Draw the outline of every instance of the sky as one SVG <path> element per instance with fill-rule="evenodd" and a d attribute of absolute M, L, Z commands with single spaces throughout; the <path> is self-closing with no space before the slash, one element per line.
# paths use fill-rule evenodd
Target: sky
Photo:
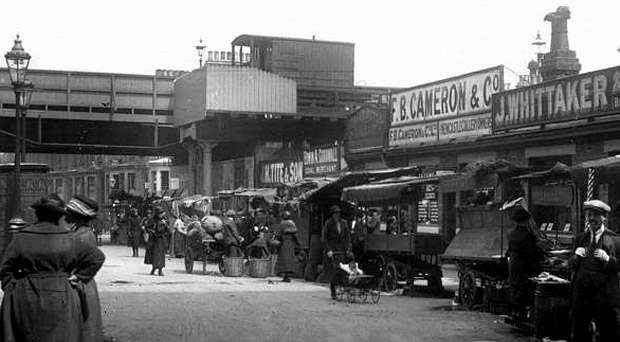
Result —
<path fill-rule="evenodd" d="M 508 68 L 506 80 L 528 72 L 526 67 L 536 51 L 532 45 L 538 30 L 549 47 L 551 24 L 542 20 L 546 14 L 555 11 L 558 6 L 568 6 L 572 13 L 568 25 L 569 47 L 576 52 L 584 72 L 620 65 L 620 20 L 620 0 L 583 1 L 503 0 L 390 0 L 368 1 L 330 0 L 296 1 L 290 0 L 254 0 L 212 1 L 176 0 L 172 1 L 146 0 L 53 0 L 20 0 L 5 4 L 0 26 L 0 52 L 10 51 L 16 33 L 20 34 L 25 49 L 32 55 L 31 68 L 42 69 L 144 74 L 154 74 L 156 69 L 190 70 L 199 66 L 195 48 L 199 38 L 203 38 L 208 50 L 229 50 L 231 41 L 241 34 L 250 34 L 337 41 L 355 43 L 355 81 L 357 85 L 409 87 L 464 74 L 502 64 Z"/>

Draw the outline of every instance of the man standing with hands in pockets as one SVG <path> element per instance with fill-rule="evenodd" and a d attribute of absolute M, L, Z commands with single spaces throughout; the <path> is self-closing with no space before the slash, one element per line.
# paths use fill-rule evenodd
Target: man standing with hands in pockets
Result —
<path fill-rule="evenodd" d="M 572 290 L 573 328 L 573 341 L 590 341 L 590 324 L 593 319 L 599 333 L 599 342 L 614 341 L 619 341 L 618 330 L 617 309 L 620 298 L 619 278 L 620 264 L 617 258 L 620 251 L 616 234 L 605 227 L 606 216 L 611 210 L 607 204 L 599 200 L 591 200 L 584 203 L 585 218 L 588 229 L 575 238 L 575 267 L 571 286 Z"/>

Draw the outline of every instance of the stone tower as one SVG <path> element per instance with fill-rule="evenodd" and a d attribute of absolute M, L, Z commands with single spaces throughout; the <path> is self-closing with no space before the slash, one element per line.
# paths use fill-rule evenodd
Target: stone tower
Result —
<path fill-rule="evenodd" d="M 544 81 L 548 81 L 569 76 L 577 75 L 581 68 L 581 66 L 575 52 L 569 49 L 567 24 L 567 20 L 570 19 L 570 11 L 568 7 L 561 6 L 554 12 L 550 13 L 545 16 L 544 20 L 551 22 L 552 27 L 551 34 L 551 43 L 549 53 L 545 54 L 540 73 Z"/>

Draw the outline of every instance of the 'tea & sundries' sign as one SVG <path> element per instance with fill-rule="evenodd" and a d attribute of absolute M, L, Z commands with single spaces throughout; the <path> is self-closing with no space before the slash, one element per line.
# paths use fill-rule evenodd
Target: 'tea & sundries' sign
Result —
<path fill-rule="evenodd" d="M 393 95 L 392 100 L 392 115 L 389 136 L 389 145 L 393 146 L 447 140 L 464 136 L 491 134 L 491 119 L 490 114 L 493 94 L 503 90 L 503 66 L 496 67 L 413 88 Z M 469 118 L 473 114 L 476 118 Z"/>
<path fill-rule="evenodd" d="M 313 177 L 337 175 L 340 173 L 341 160 L 340 155 L 341 157 L 340 151 L 341 147 L 337 145 L 330 145 L 332 146 L 327 146 L 310 149 L 304 151 L 304 158 L 303 173 L 304 177 Z"/>
<path fill-rule="evenodd" d="M 516 128 L 577 119 L 616 113 L 620 110 L 620 66 L 560 79 L 531 86 L 508 91 L 493 95 L 493 108 L 494 131 L 499 131 Z"/>

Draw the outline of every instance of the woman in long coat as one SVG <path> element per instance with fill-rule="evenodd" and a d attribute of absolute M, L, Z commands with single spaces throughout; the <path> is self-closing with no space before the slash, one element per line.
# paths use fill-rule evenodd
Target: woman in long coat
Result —
<path fill-rule="evenodd" d="M 51 197 L 42 199 L 33 204 L 38 222 L 18 232 L 6 250 L 0 273 L 4 295 L 1 308 L 2 326 L 2 341 L 18 341 L 75 342 L 86 341 L 82 333 L 84 322 L 90 315 L 83 292 L 79 292 L 80 284 L 90 281 L 101 267 L 106 256 L 93 244 L 83 241 L 64 225 L 58 224 L 65 214 L 62 202 Z"/>
<path fill-rule="evenodd" d="M 139 216 L 137 208 L 132 208 L 129 216 L 127 220 L 128 224 L 128 228 L 127 232 L 128 236 L 128 243 L 132 250 L 132 257 L 139 257 L 139 247 L 143 238 L 143 234 L 141 225 L 142 221 Z"/>
<path fill-rule="evenodd" d="M 349 228 L 347 222 L 341 218 L 341 211 L 339 207 L 335 205 L 330 208 L 330 219 L 325 224 L 322 233 L 322 246 L 325 253 L 323 273 L 324 279 L 330 283 L 330 290 L 332 299 L 336 299 L 336 285 L 338 281 L 337 277 L 335 276 L 339 263 L 348 263 L 353 256 L 352 251 L 351 241 Z"/>
<path fill-rule="evenodd" d="M 90 222 L 97 217 L 98 205 L 94 200 L 78 195 L 77 195 L 66 204 L 67 220 L 75 234 L 79 238 L 81 242 L 88 243 L 96 247 L 96 239 L 93 230 L 90 226 Z M 89 281 L 82 284 L 88 307 L 89 315 L 87 319 L 84 323 L 83 331 L 84 341 L 96 341 L 98 342 L 102 340 L 102 327 L 101 306 L 95 279 L 94 278 Z"/>
<path fill-rule="evenodd" d="M 150 275 L 154 275 L 156 270 L 158 270 L 158 275 L 163 277 L 163 269 L 165 266 L 166 238 L 166 234 L 168 233 L 168 225 L 167 221 L 163 215 L 163 209 L 157 205 L 154 210 L 154 217 L 149 226 L 145 227 L 149 236 L 149 239 L 147 249 L 145 256 L 145 264 L 149 264 L 153 266 Z"/>
<path fill-rule="evenodd" d="M 294 272 L 296 268 L 295 249 L 301 247 L 297 237 L 297 228 L 295 224 L 291 219 L 291 212 L 285 211 L 281 215 L 282 219 L 276 238 L 280 242 L 276 267 L 276 274 L 283 275 L 283 282 L 290 282 L 290 277 Z"/>

